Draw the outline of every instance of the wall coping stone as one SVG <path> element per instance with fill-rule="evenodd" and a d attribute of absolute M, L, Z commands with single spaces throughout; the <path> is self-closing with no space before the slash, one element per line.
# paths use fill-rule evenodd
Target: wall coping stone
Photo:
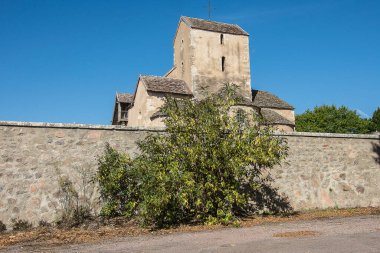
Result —
<path fill-rule="evenodd" d="M 324 138 L 342 138 L 361 139 L 371 139 L 380 140 L 380 133 L 368 134 L 350 134 L 330 133 L 326 133 L 306 132 L 275 132 L 275 135 L 278 136 L 306 137 L 314 137 L 319 138 L 317 137 Z"/>
<path fill-rule="evenodd" d="M 118 125 L 96 125 L 90 124 L 56 123 L 34 122 L 29 122 L 7 121 L 0 121 L 0 126 L 19 127 L 45 128 L 49 128 L 78 129 L 82 129 L 105 130 L 128 131 L 144 131 L 157 132 L 161 132 L 166 129 L 162 127 L 130 127 Z"/>
<path fill-rule="evenodd" d="M 0 121 L 0 126 L 19 127 L 47 128 L 80 129 L 105 130 L 128 131 L 142 131 L 157 132 L 161 132 L 165 131 L 165 127 L 132 127 L 116 125 L 99 125 L 89 124 L 57 123 L 35 122 L 8 121 L 7 121 Z M 330 138 L 342 138 L 365 139 L 371 139 L 380 140 L 380 133 L 368 134 L 348 134 L 326 133 L 302 132 L 275 132 L 274 135 L 279 136 L 286 136 L 293 137 L 291 136 L 310 137 L 317 137 Z"/>

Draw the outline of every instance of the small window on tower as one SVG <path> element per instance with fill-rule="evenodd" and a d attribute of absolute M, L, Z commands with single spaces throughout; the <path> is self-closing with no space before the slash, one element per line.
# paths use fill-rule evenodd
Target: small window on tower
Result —
<path fill-rule="evenodd" d="M 221 59 L 221 64 L 222 72 L 226 71 L 225 70 L 225 58 L 224 55 Z"/>
<path fill-rule="evenodd" d="M 222 33 L 220 36 L 220 44 L 223 45 L 224 43 L 224 36 Z"/>

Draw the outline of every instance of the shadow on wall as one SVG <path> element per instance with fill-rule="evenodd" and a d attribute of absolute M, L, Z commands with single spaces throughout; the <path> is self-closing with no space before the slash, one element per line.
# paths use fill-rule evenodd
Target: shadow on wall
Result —
<path fill-rule="evenodd" d="M 374 158 L 376 162 L 380 164 L 380 140 L 378 144 L 376 143 L 373 144 L 373 152 L 375 153 L 376 157 Z"/>
<path fill-rule="evenodd" d="M 242 212 L 243 216 L 256 211 L 261 211 L 272 214 L 290 214 L 294 211 L 289 202 L 288 197 L 283 194 L 279 194 L 278 189 L 272 185 L 273 179 L 269 176 L 263 179 L 260 179 L 256 182 L 258 187 L 253 188 L 249 185 L 244 185 L 244 191 L 251 197 L 251 201 Z"/>

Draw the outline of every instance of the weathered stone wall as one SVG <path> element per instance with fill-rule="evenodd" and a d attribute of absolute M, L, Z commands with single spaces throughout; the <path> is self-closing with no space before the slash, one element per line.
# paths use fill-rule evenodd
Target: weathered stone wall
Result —
<path fill-rule="evenodd" d="M 0 220 L 9 225 L 11 218 L 20 218 L 32 221 L 36 225 L 40 219 L 51 221 L 57 218 L 57 212 L 62 208 L 58 182 L 59 176 L 67 176 L 75 183 L 77 191 L 82 191 L 82 170 L 96 171 L 97 156 L 103 152 L 106 142 L 117 148 L 133 155 L 137 152 L 136 141 L 151 132 L 158 131 L 160 129 L 153 129 L 146 130 L 142 128 L 137 129 L 129 127 L 115 126 L 101 126 L 66 124 L 21 123 L 13 122 L 0 122 Z M 99 194 L 91 194 L 91 189 L 87 189 L 87 196 L 90 197 L 95 209 L 99 207 L 95 204 Z"/>
<path fill-rule="evenodd" d="M 134 155 L 137 151 L 136 141 L 149 133 L 163 131 L 162 127 L 148 129 L 117 126 L 100 126 L 69 124 L 26 123 L 10 122 L 0 122 L 0 219 L 9 225 L 11 218 L 20 218 L 32 221 L 35 225 L 42 219 L 52 222 L 56 217 L 56 213 L 61 209 L 58 181 L 60 175 L 68 176 L 76 185 L 77 190 L 81 190 L 81 170 L 96 171 L 96 158 L 103 150 L 106 142 L 117 148 Z M 287 194 L 292 205 L 296 209 L 324 208 L 329 207 L 380 206 L 380 140 L 378 135 L 350 135 L 298 133 L 280 134 L 288 139 L 290 149 L 287 163 L 273 170 L 273 176 L 279 191 Z M 96 209 L 98 194 L 90 194 Z"/>
<path fill-rule="evenodd" d="M 286 162 L 281 166 L 273 170 L 273 176 L 275 183 L 279 190 L 287 195 L 293 208 L 298 209 L 306 209 L 336 207 L 342 208 L 355 207 L 380 206 L 380 139 L 378 135 L 357 135 L 335 134 L 301 133 L 288 133 L 281 135 L 287 137 L 289 146 L 289 155 Z"/>

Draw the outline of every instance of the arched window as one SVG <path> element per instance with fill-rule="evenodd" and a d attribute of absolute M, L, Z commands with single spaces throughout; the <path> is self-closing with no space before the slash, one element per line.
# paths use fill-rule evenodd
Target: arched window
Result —
<path fill-rule="evenodd" d="M 223 73 L 225 69 L 225 58 L 224 55 L 221 59 L 221 67 Z"/>
<path fill-rule="evenodd" d="M 224 36 L 222 33 L 220 36 L 220 44 L 223 45 L 224 43 Z"/>

